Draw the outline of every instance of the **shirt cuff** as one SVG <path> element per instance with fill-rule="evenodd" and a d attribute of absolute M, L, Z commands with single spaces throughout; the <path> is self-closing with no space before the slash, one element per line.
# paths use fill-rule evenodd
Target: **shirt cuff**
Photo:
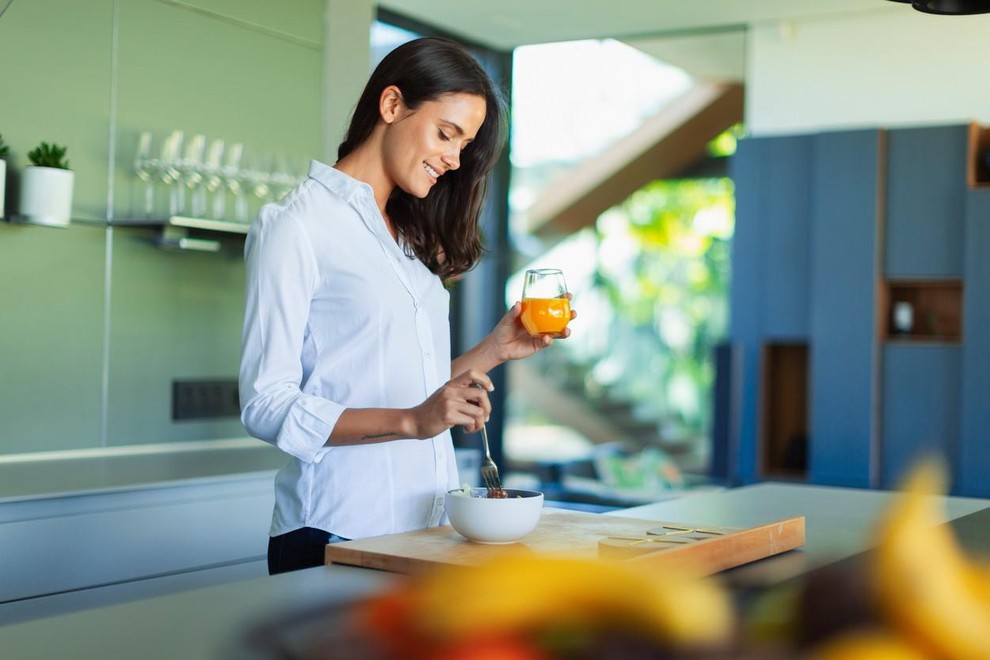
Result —
<path fill-rule="evenodd" d="M 292 407 L 279 432 L 276 443 L 280 449 L 306 463 L 319 463 L 330 449 L 325 445 L 340 416 L 346 408 L 342 405 L 319 397 L 303 395 Z"/>

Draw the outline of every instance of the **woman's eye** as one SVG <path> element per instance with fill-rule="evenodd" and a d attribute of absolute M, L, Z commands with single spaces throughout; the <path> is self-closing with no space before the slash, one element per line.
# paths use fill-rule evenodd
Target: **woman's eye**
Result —
<path fill-rule="evenodd" d="M 440 139 L 444 141 L 450 141 L 451 138 L 446 134 L 445 134 L 443 130 L 438 131 Z"/>

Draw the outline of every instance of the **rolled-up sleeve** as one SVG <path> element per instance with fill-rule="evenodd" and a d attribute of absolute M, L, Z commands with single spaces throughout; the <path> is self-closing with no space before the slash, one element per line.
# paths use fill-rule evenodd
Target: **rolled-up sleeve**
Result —
<path fill-rule="evenodd" d="M 239 381 L 242 424 L 251 435 L 275 445 L 287 453 L 307 463 L 319 462 L 327 452 L 326 442 L 344 409 L 341 404 L 303 392 L 301 386 L 304 376 L 301 357 L 307 330 L 310 302 L 319 278 L 317 263 L 311 243 L 296 218 L 283 208 L 266 207 L 249 232 L 245 246 L 246 270 L 246 294 Z"/>

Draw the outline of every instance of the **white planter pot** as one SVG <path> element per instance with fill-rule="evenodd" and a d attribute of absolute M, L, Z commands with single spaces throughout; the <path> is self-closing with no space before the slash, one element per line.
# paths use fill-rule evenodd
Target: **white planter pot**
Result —
<path fill-rule="evenodd" d="M 6 163 L 5 160 L 0 159 L 0 219 L 4 218 L 5 200 Z"/>
<path fill-rule="evenodd" d="M 69 225 L 71 213 L 74 174 L 71 170 L 33 166 L 27 166 L 22 170 L 21 179 L 19 213 L 27 221 L 40 224 L 62 226 Z"/>

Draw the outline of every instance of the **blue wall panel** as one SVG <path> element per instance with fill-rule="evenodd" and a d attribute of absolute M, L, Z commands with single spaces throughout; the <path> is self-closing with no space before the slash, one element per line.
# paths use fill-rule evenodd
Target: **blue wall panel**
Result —
<path fill-rule="evenodd" d="M 963 495 L 990 498 L 990 190 L 975 190 L 968 193 L 965 220 L 965 269 L 961 393 L 962 407 L 958 459 L 954 492 Z"/>
<path fill-rule="evenodd" d="M 763 224 L 764 265 L 763 284 L 765 293 L 764 318 L 764 334 L 770 340 L 806 340 L 809 334 L 810 204 L 812 137 L 807 136 L 769 138 L 764 186 Z"/>
<path fill-rule="evenodd" d="M 762 205 L 766 158 L 769 143 L 760 139 L 740 140 L 731 163 L 731 175 L 735 184 L 736 220 L 732 250 L 732 278 L 730 292 L 730 339 L 737 346 L 739 374 L 737 395 L 739 415 L 733 444 L 737 455 L 732 480 L 737 483 L 749 483 L 756 480 L 758 400 L 760 377 L 760 345 L 762 341 L 763 306 L 765 298 L 763 289 L 764 217 Z"/>
<path fill-rule="evenodd" d="M 886 345 L 883 352 L 881 475 L 880 485 L 884 488 L 898 487 L 907 471 L 922 457 L 934 455 L 944 459 L 947 465 L 953 464 L 957 446 L 960 420 L 960 364 L 961 350 L 959 346 L 903 343 Z"/>
<path fill-rule="evenodd" d="M 809 482 L 865 488 L 874 484 L 876 468 L 873 411 L 877 402 L 875 317 L 877 281 L 879 277 L 877 203 L 880 186 L 881 131 L 867 130 L 815 135 L 812 195 L 812 245 L 811 306 Z"/>
<path fill-rule="evenodd" d="M 968 126 L 948 126 L 940 127 L 899 129 L 888 132 L 887 205 L 885 240 L 885 272 L 889 277 L 960 276 L 963 266 L 963 219 L 965 202 Z"/>

